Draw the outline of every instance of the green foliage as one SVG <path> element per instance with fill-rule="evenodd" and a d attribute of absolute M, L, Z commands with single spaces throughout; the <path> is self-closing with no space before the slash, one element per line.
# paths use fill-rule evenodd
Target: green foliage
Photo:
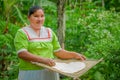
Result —
<path fill-rule="evenodd" d="M 120 30 L 120 22 L 119 24 L 120 18 L 120 14 L 115 12 L 116 11 L 108 11 L 100 10 L 99 8 L 93 9 L 81 10 L 81 13 L 79 9 L 80 8 L 76 8 L 66 12 L 67 16 L 67 21 L 66 36 L 66 49 L 70 50 L 84 53 L 87 57 L 88 58 L 98 59 L 102 57 L 104 58 L 104 61 L 102 62 L 87 73 L 81 77 L 84 80 L 118 80 L 116 79 L 120 77 L 118 74 L 120 74 L 120 72 L 116 70 L 119 68 L 120 68 L 119 62 L 120 56 L 119 57 L 120 46 L 119 48 L 120 42 L 120 36 L 119 38 Z"/>
<path fill-rule="evenodd" d="M 119 56 L 120 50 L 120 35 L 119 37 L 120 31 L 120 13 L 114 11 L 114 8 L 110 11 L 106 11 L 100 7 L 96 6 L 97 2 L 101 4 L 101 1 L 99 0 L 92 2 L 88 2 L 84 1 L 80 4 L 80 0 L 76 0 L 76 2 L 72 1 L 74 0 L 69 0 L 69 2 L 66 6 L 66 32 L 65 47 L 67 50 L 79 52 L 80 52 L 88 57 L 86 58 L 94 59 L 98 59 L 102 57 L 105 59 L 99 64 L 94 67 L 86 73 L 80 78 L 83 80 L 116 80 L 120 79 L 120 74 L 119 70 L 120 66 L 120 54 Z M 16 32 L 19 28 L 19 26 L 22 27 L 28 24 L 27 17 L 27 13 L 30 6 L 35 5 L 41 5 L 44 9 L 46 18 L 45 25 L 46 26 L 50 27 L 55 31 L 57 31 L 57 12 L 56 1 L 54 0 L 13 0 L 15 1 L 7 0 L 4 0 L 0 1 L 0 13 L 1 11 L 0 18 L 0 64 L 1 62 L 0 69 L 0 80 L 13 80 L 17 79 L 18 71 L 18 61 L 15 49 L 13 43 L 14 37 L 16 33 Z M 106 5 L 105 6 L 107 10 L 109 8 L 106 6 L 117 3 L 113 0 L 111 1 L 105 1 Z M 61 80 L 71 80 L 71 78 L 65 77 L 65 78 Z M 119 6 L 116 7 L 115 10 L 119 10 Z M 107 2 L 111 2 L 109 3 L 107 4 Z M 119 3 L 118 1 L 117 6 Z"/>
<path fill-rule="evenodd" d="M 23 18 L 21 13 L 17 6 L 15 4 L 14 6 L 18 14 L 18 16 L 22 22 L 26 25 L 27 25 L 27 24 Z"/>
<path fill-rule="evenodd" d="M 8 30 L 5 29 L 6 23 L 5 21 L 0 21 L 0 28 L 1 26 L 0 33 L 0 64 L 1 62 L 0 69 L 0 73 L 1 71 L 0 76 L 0 80 L 2 79 L 3 80 L 12 80 L 16 78 L 18 76 L 16 75 L 18 72 L 18 68 L 17 63 L 18 65 L 18 60 L 16 54 L 15 47 L 14 49 L 13 41 L 16 31 L 18 28 L 16 25 L 10 24 L 9 23 L 8 27 L 9 25 Z M 7 31 L 3 31 L 5 30 Z M 5 32 L 7 33 L 4 33 Z M 9 77 L 10 76 L 12 77 Z"/>
<path fill-rule="evenodd" d="M 105 4 L 105 8 L 111 10 L 109 9 L 113 8 L 117 11 L 120 12 L 120 6 L 119 8 L 120 2 L 120 0 L 105 0 L 106 6 Z"/>
<path fill-rule="evenodd" d="M 52 3 L 48 2 L 47 4 L 43 3 L 43 5 L 42 5 L 44 9 L 45 15 L 45 21 L 44 25 L 53 29 L 54 29 L 55 32 L 57 28 L 57 9 L 56 4 L 51 2 Z"/>

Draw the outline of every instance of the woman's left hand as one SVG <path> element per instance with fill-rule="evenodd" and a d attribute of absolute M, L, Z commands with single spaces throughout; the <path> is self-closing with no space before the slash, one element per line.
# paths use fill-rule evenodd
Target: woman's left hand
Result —
<path fill-rule="evenodd" d="M 83 60 L 81 61 L 86 60 L 85 56 L 79 53 L 75 53 L 74 58 L 79 60 Z"/>

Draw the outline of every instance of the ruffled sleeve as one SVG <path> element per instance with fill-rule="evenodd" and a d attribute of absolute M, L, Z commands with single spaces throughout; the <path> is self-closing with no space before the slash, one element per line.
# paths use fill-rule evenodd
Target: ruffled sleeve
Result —
<path fill-rule="evenodd" d="M 53 51 L 56 52 L 60 50 L 61 50 L 61 46 L 60 45 L 57 37 L 55 33 L 52 31 L 52 41 L 53 47 Z"/>
<path fill-rule="evenodd" d="M 17 53 L 19 53 L 23 51 L 27 51 L 28 47 L 28 39 L 26 35 L 22 30 L 23 29 L 19 29 L 16 34 L 14 41 L 14 44 L 17 51 Z"/>

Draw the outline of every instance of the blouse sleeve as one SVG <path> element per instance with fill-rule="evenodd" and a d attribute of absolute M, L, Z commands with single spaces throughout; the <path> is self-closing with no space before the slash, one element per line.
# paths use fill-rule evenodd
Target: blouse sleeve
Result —
<path fill-rule="evenodd" d="M 57 37 L 55 33 L 52 31 L 52 41 L 53 47 L 53 51 L 56 52 L 60 50 L 61 50 L 61 46 L 60 45 Z"/>
<path fill-rule="evenodd" d="M 27 51 L 28 47 L 28 40 L 26 34 L 20 29 L 21 30 L 17 30 L 19 31 L 17 32 L 14 40 L 14 44 L 17 51 L 17 53 L 19 53 L 23 51 Z"/>

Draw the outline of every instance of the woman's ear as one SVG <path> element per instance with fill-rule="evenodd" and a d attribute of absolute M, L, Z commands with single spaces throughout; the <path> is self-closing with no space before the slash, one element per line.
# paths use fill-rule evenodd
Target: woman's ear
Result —
<path fill-rule="evenodd" d="M 27 16 L 28 20 L 30 20 L 30 16 Z"/>

